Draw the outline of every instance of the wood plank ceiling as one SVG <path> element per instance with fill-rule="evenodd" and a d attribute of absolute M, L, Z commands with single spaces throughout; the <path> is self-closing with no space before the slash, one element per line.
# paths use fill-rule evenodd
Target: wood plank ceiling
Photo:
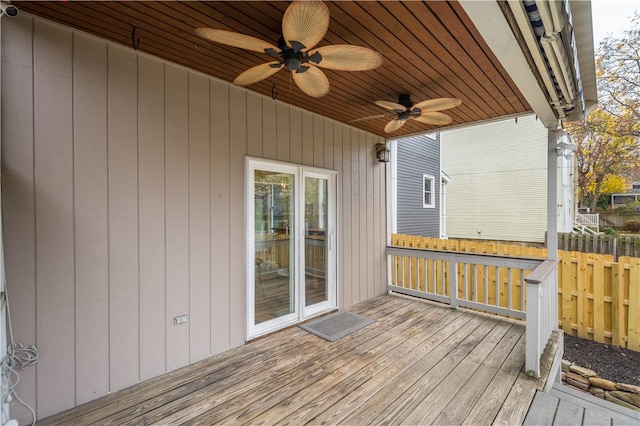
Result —
<path fill-rule="evenodd" d="M 383 109 L 373 104 L 377 99 L 397 102 L 399 93 L 409 93 L 415 102 L 440 97 L 454 97 L 462 99 L 462 105 L 444 112 L 453 117 L 452 126 L 528 112 L 531 108 L 480 36 L 468 16 L 457 1 L 422 1 L 343 1 L 327 2 L 331 16 L 329 30 L 317 47 L 332 44 L 352 44 L 369 47 L 381 53 L 385 59 L 383 65 L 375 70 L 360 72 L 350 72 L 325 70 L 331 85 L 331 92 L 322 98 L 314 99 L 303 94 L 291 80 L 289 72 L 283 71 L 248 88 L 268 96 L 342 122 L 385 113 Z M 281 33 L 281 19 L 290 2 L 276 1 L 12 1 L 21 11 L 43 17 L 127 46 L 133 47 L 132 32 L 134 28 L 138 50 L 230 82 L 245 69 L 271 60 L 268 56 L 210 42 L 195 35 L 194 28 L 207 27 L 229 30 L 251 35 L 275 44 Z M 354 122 L 354 126 L 381 136 L 394 137 L 436 130 L 437 126 L 427 125 L 411 120 L 398 131 L 386 135 L 383 130 L 388 118 Z"/>

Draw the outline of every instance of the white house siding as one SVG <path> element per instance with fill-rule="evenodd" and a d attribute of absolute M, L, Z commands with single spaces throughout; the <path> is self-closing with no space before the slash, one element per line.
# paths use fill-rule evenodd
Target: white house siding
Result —
<path fill-rule="evenodd" d="M 245 343 L 244 235 L 244 157 L 248 155 L 337 170 L 339 182 L 339 305 L 345 307 L 385 292 L 385 168 L 375 160 L 374 145 L 383 139 L 138 52 L 24 14 L 2 23 L 2 198 L 7 276 L 15 339 L 24 344 L 36 344 L 41 354 L 38 365 L 21 373 L 19 395 L 36 409 L 41 418 Z M 26 423 L 31 416 L 18 403 L 11 404 L 12 416 Z M 190 314 L 187 325 L 173 326 L 175 315 Z"/>
<path fill-rule="evenodd" d="M 453 179 L 447 186 L 447 233 L 450 238 L 474 238 L 517 241 L 544 242 L 546 228 L 547 158 L 547 129 L 533 116 L 526 116 L 502 121 L 447 131 L 441 134 L 442 154 L 442 168 Z"/>

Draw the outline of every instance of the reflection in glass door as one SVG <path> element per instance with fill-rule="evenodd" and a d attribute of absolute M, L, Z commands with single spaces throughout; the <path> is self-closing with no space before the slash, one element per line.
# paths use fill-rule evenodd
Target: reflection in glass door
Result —
<path fill-rule="evenodd" d="M 294 201 L 295 183 L 293 174 L 261 170 L 254 170 L 254 217 L 255 259 L 254 299 L 255 325 L 295 313 L 295 262 L 293 256 L 295 252 L 295 205 Z"/>
<path fill-rule="evenodd" d="M 308 316 L 316 310 L 321 309 L 331 301 L 331 297 L 328 278 L 330 276 L 329 245 L 333 237 L 329 225 L 332 218 L 329 212 L 329 195 L 330 179 L 326 176 L 305 173 L 304 218 L 305 218 L 304 237 L 304 316 Z"/>
<path fill-rule="evenodd" d="M 247 221 L 246 261 L 247 289 L 247 337 L 252 338 L 278 329 L 337 307 L 336 288 L 336 254 L 334 238 L 336 225 L 335 204 L 336 176 L 334 172 L 296 166 L 263 160 L 247 159 L 246 215 Z"/>

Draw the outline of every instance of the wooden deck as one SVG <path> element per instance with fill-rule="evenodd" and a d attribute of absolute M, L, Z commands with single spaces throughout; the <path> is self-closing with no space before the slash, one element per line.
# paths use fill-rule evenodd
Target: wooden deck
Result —
<path fill-rule="evenodd" d="M 376 320 L 373 324 L 331 343 L 295 327 L 284 330 L 211 358 L 91 402 L 64 413 L 38 421 L 38 425 L 115 425 L 119 424 L 196 425 L 231 424 L 400 424 L 522 424 L 539 383 L 524 375 L 524 323 L 392 295 L 384 295 L 356 305 L 348 310 Z"/>

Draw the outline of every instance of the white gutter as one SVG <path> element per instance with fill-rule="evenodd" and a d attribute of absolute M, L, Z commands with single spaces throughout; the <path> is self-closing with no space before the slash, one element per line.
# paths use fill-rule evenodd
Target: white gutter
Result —
<path fill-rule="evenodd" d="M 523 3 L 519 0 L 511 0 L 508 3 L 519 28 L 528 30 L 521 31 L 522 35 L 531 55 L 537 69 L 543 71 L 539 73 L 542 80 L 549 95 L 551 104 L 556 108 L 560 117 L 564 118 L 564 109 L 558 96 L 552 79 L 546 70 L 546 65 L 536 37 L 531 26 L 530 20 Z"/>
<path fill-rule="evenodd" d="M 567 12 L 563 9 L 564 1 L 555 1 L 551 3 L 545 0 L 536 0 L 536 4 L 542 21 L 545 32 L 540 41 L 550 63 L 551 67 L 565 99 L 564 106 L 571 107 L 576 106 L 576 99 L 575 80 L 573 77 L 572 66 L 561 36 L 561 32 L 566 28 L 565 34 L 571 34 L 572 28 L 568 25 Z"/>

